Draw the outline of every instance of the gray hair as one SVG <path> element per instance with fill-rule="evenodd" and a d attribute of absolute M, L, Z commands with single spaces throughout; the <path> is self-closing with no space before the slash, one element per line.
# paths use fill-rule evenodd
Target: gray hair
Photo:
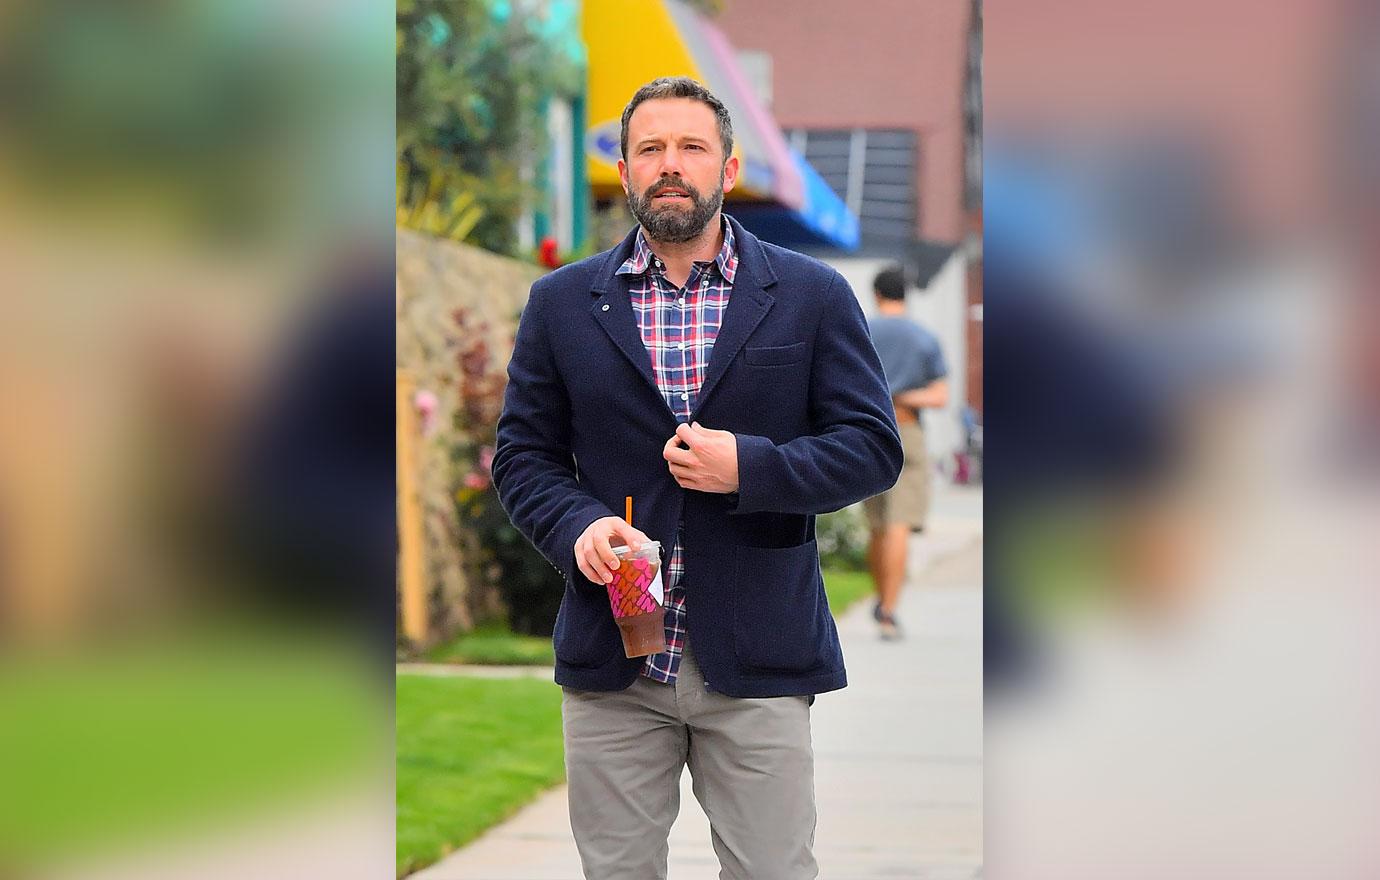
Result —
<path fill-rule="evenodd" d="M 621 123 L 621 154 L 626 161 L 627 155 L 630 119 L 637 107 L 646 100 L 671 98 L 687 98 L 699 101 L 712 109 L 716 118 L 726 161 L 733 151 L 733 137 L 732 122 L 726 106 L 704 86 L 692 78 L 682 77 L 660 77 L 639 88 L 623 111 Z"/>

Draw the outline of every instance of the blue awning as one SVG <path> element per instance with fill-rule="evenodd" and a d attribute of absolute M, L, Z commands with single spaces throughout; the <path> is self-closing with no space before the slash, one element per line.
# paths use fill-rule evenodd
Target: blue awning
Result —
<path fill-rule="evenodd" d="M 843 201 L 798 152 L 791 150 L 790 155 L 804 182 L 804 202 L 798 210 L 778 204 L 757 204 L 743 203 L 727 205 L 726 209 L 750 231 L 764 240 L 784 246 L 797 248 L 828 247 L 852 252 L 858 247 L 860 235 L 858 218 L 849 210 Z"/>

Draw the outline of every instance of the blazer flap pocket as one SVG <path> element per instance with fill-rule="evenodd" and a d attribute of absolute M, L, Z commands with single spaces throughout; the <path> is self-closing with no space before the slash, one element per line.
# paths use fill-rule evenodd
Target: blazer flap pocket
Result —
<path fill-rule="evenodd" d="M 794 364 L 802 361 L 805 357 L 807 350 L 807 342 L 800 342 L 783 346 L 759 347 L 745 346 L 743 350 L 746 363 L 759 366 L 777 366 Z"/>

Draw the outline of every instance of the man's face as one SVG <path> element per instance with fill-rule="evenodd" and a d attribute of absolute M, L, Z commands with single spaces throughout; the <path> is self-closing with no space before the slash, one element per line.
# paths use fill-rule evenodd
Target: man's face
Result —
<path fill-rule="evenodd" d="M 652 99 L 639 104 L 629 121 L 627 157 L 618 163 L 619 174 L 633 214 L 652 240 L 675 243 L 690 241 L 701 234 L 722 206 L 723 194 L 733 189 L 738 169 L 737 158 L 725 158 L 713 109 L 696 100 L 685 98 Z"/>

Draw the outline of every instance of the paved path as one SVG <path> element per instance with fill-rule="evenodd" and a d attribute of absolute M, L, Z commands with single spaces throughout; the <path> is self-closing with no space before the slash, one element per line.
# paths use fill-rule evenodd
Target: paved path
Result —
<path fill-rule="evenodd" d="M 434 677 L 464 677 L 501 679 L 524 678 L 536 678 L 554 681 L 554 668 L 549 666 L 514 666 L 467 664 L 421 663 L 397 663 L 396 673 Z"/>
<path fill-rule="evenodd" d="M 815 848 L 823 880 L 880 880 L 885 877 L 930 880 L 972 880 L 981 876 L 982 828 L 981 557 L 981 492 L 948 489 L 940 491 L 931 533 L 915 539 L 912 571 L 898 617 L 908 637 L 892 644 L 878 641 L 868 602 L 860 602 L 838 622 L 851 680 L 848 689 L 819 697 L 812 714 L 819 821 Z M 414 876 L 414 880 L 580 880 L 582 874 L 570 831 L 565 788 L 559 786 L 468 847 Z M 682 814 L 671 832 L 669 880 L 716 880 L 719 874 L 706 818 L 692 795 L 688 773 L 683 777 Z"/>

